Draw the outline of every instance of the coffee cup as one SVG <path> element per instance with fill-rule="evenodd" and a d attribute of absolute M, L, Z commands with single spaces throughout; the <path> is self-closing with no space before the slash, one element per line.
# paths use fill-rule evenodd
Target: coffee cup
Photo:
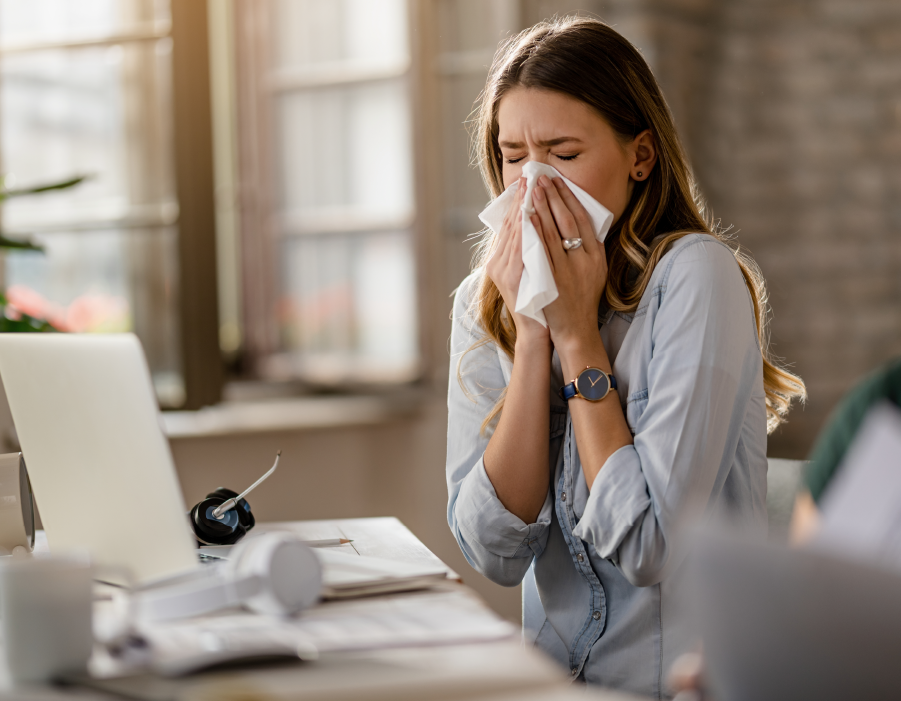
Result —
<path fill-rule="evenodd" d="M 92 624 L 93 570 L 88 558 L 74 555 L 39 555 L 0 557 L 0 623 L 3 633 L 3 645 L 9 677 L 16 686 L 49 682 L 63 675 L 85 671 L 93 648 Z"/>

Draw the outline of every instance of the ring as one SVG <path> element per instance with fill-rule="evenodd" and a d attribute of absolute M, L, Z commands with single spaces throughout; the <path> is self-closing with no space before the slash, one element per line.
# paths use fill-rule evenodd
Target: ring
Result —
<path fill-rule="evenodd" d="M 567 238 L 562 241 L 563 245 L 566 250 L 573 250 L 577 249 L 581 247 L 583 242 L 581 238 Z"/>

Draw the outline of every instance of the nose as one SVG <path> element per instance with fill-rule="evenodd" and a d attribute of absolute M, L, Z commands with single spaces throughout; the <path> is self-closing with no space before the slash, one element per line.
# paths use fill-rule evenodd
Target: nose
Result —
<path fill-rule="evenodd" d="M 547 165 L 549 164 L 550 154 L 546 148 L 540 148 L 536 146 L 530 146 L 529 151 L 529 160 Z"/>

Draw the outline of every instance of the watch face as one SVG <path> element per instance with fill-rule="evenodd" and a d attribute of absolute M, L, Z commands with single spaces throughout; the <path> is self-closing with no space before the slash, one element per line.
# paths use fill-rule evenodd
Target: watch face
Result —
<path fill-rule="evenodd" d="M 603 398 L 607 394 L 609 387 L 609 381 L 606 375 L 598 369 L 594 368 L 589 368 L 581 372 L 577 380 L 577 387 L 581 396 L 590 401 L 597 401 Z"/>

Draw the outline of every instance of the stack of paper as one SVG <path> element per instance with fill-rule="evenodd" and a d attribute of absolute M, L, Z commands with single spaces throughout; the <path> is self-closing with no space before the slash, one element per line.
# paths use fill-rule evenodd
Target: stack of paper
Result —
<path fill-rule="evenodd" d="M 415 590 L 425 588 L 446 579 L 446 568 L 439 564 L 414 564 L 371 557 L 345 554 L 340 552 L 321 549 L 316 552 L 323 566 L 323 598 L 336 599 Z"/>

